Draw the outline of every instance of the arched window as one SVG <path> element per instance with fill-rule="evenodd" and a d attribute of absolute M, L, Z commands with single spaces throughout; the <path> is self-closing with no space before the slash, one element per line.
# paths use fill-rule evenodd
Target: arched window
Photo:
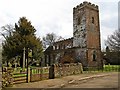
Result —
<path fill-rule="evenodd" d="M 90 30 L 93 31 L 95 30 L 94 19 L 94 17 L 92 17 L 91 21 L 91 25 Z"/>
<path fill-rule="evenodd" d="M 57 46 L 55 46 L 55 51 L 57 48 Z"/>
<path fill-rule="evenodd" d="M 94 25 L 94 17 L 92 17 L 92 22 Z"/>
<path fill-rule="evenodd" d="M 96 53 L 97 52 L 93 51 L 93 61 L 96 61 Z"/>

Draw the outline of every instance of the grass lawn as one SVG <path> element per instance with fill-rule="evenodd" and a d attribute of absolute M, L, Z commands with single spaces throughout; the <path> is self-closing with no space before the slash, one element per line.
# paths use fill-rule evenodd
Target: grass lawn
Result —
<path fill-rule="evenodd" d="M 31 70 L 32 74 L 46 74 L 46 73 L 49 73 L 49 68 L 43 68 L 43 69 L 40 68 L 39 67 L 29 67 L 33 69 Z M 25 68 L 24 69 L 20 67 L 19 67 L 14 70 L 14 74 L 13 75 L 14 77 L 18 77 L 21 76 L 22 77 L 22 76 L 26 76 L 27 74 L 26 74 L 27 73 L 27 68 Z M 36 68 L 39 68 L 39 69 L 36 69 Z M 22 73 L 24 73 L 23 75 Z M 26 72 L 26 73 L 25 72 Z M 17 74 L 16 74 L 17 73 Z"/>
<path fill-rule="evenodd" d="M 104 71 L 120 71 L 120 65 L 105 65 L 103 66 L 104 68 L 103 72 Z"/>
<path fill-rule="evenodd" d="M 120 65 L 105 65 L 104 64 L 103 69 L 98 69 L 97 67 L 93 67 L 85 68 L 87 70 L 84 70 L 84 73 L 87 73 L 85 72 L 90 73 L 103 72 L 114 72 L 112 71 L 116 72 L 120 72 Z"/>

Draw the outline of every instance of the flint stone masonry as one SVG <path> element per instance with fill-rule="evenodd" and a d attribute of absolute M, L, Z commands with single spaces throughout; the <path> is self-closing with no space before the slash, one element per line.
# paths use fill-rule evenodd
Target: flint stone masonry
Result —
<path fill-rule="evenodd" d="M 54 67 L 54 71 L 55 77 L 59 77 L 72 75 L 84 73 L 83 72 L 82 64 L 80 63 L 71 63 L 69 64 L 55 64 Z"/>
<path fill-rule="evenodd" d="M 2 70 L 2 85 L 3 89 L 4 87 L 8 87 L 13 86 L 13 68 L 9 67 L 3 67 Z"/>

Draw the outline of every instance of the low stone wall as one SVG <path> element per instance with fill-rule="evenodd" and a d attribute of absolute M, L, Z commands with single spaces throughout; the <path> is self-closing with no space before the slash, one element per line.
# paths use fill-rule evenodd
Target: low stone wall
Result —
<path fill-rule="evenodd" d="M 24 82 L 29 82 L 42 80 L 49 79 L 49 78 L 52 79 L 58 77 L 66 76 L 70 75 L 81 74 L 83 71 L 82 64 L 80 63 L 72 63 L 68 64 L 56 64 L 51 66 L 51 68 L 49 67 L 31 68 L 28 68 L 28 73 L 25 74 L 29 74 L 25 76 L 26 80 L 25 78 L 26 81 Z M 12 85 L 15 84 L 15 77 L 14 79 L 13 74 L 15 75 L 15 73 L 13 73 L 13 69 L 14 68 L 9 67 L 4 67 L 2 70 L 2 87 L 14 86 Z"/>
<path fill-rule="evenodd" d="M 7 87 L 10 86 L 8 87 L 13 86 L 13 68 L 9 67 L 3 67 L 2 70 L 2 87 L 5 88 L 3 87 Z"/>
<path fill-rule="evenodd" d="M 54 76 L 57 77 L 66 76 L 70 75 L 81 74 L 83 71 L 82 64 L 80 63 L 71 63 L 69 64 L 55 64 L 54 67 Z"/>

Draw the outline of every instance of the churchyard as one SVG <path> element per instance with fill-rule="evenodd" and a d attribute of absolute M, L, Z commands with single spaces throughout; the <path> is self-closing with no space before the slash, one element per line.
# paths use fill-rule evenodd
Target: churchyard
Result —
<path fill-rule="evenodd" d="M 45 67 L 32 67 L 24 68 L 24 69 L 19 67 L 15 68 L 9 67 L 3 67 L 2 70 L 2 86 L 3 88 L 7 87 L 11 87 L 16 84 L 25 83 L 40 81 L 52 79 L 56 78 L 60 78 L 73 75 L 79 75 L 90 74 L 95 73 L 93 74 L 102 73 L 119 72 L 120 70 L 120 66 L 118 65 L 104 65 L 103 69 L 99 69 L 91 67 L 90 69 L 90 67 L 86 69 L 82 67 L 83 66 L 79 63 L 80 64 L 69 64 L 63 65 L 63 66 L 59 64 L 60 65 L 54 65 L 54 69 L 53 66 L 49 67 L 51 66 Z"/>
<path fill-rule="evenodd" d="M 62 80 L 64 78 L 72 76 L 72 79 L 68 80 L 68 82 L 67 86 L 72 87 L 71 83 L 73 84 L 75 83 L 80 85 L 81 78 L 85 76 L 91 76 L 89 77 L 85 77 L 86 79 L 83 78 L 83 81 L 87 79 L 92 79 L 100 77 L 104 77 L 102 76 L 104 75 L 109 77 L 101 78 L 102 83 L 104 79 L 112 84 L 113 84 L 111 80 L 115 81 L 115 85 L 117 82 L 114 80 L 118 79 L 117 75 L 119 74 L 120 70 L 120 65 L 110 65 L 108 61 L 107 63 L 109 64 L 104 63 L 104 59 L 110 61 L 107 59 L 111 59 L 110 50 L 107 50 L 109 54 L 104 54 L 102 57 L 101 52 L 100 34 L 99 15 L 99 10 L 98 5 L 93 4 L 89 2 L 86 1 L 82 3 L 73 8 L 73 37 L 67 39 L 50 42 L 49 43 L 48 47 L 44 48 L 43 42 L 40 37 L 39 39 L 36 35 L 36 30 L 33 25 L 32 27 L 30 20 L 29 22 L 26 17 L 21 17 L 14 27 L 10 27 L 10 25 L 4 26 L 3 29 L 7 31 L 7 29 L 11 30 L 8 36 L 2 35 L 5 36 L 5 40 L 2 45 L 3 49 L 2 56 L 3 54 L 2 61 L 2 71 L 0 75 L 2 76 L 2 88 L 5 88 L 17 86 L 17 85 L 21 87 L 26 84 L 32 85 L 33 82 L 34 84 L 33 88 L 34 87 L 38 87 L 36 85 L 40 86 L 39 82 L 45 82 L 43 83 L 47 85 L 47 80 L 48 82 L 52 80 L 54 81 L 53 85 L 54 84 L 58 83 L 56 79 Z M 119 60 L 119 50 L 116 55 L 114 56 L 118 58 L 116 59 L 111 58 L 116 61 Z M 50 36 L 46 43 L 55 35 L 51 36 L 48 33 L 46 37 Z M 65 87 L 66 86 L 61 83 L 61 87 Z M 99 82 L 93 80 L 95 84 Z M 117 77 L 112 77 L 115 75 Z M 74 79 L 76 79 L 76 83 L 75 81 Z M 109 58 L 107 57 L 110 56 Z M 78 87 L 80 86 L 75 86 Z"/>

